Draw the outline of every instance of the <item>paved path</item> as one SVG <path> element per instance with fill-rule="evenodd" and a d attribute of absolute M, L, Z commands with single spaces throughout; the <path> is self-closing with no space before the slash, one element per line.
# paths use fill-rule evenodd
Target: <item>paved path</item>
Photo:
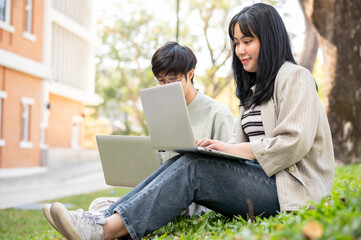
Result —
<path fill-rule="evenodd" d="M 0 209 L 13 207 L 18 208 L 38 208 L 43 204 L 36 204 L 42 201 L 52 200 L 56 198 L 69 196 L 83 193 L 87 193 L 109 188 L 111 188 L 105 182 L 100 161 L 96 161 L 97 162 L 84 163 L 80 165 L 72 166 L 67 166 L 63 168 L 54 169 L 38 168 L 40 170 L 35 173 L 19 170 L 18 172 L 2 170 L 0 173 Z"/>

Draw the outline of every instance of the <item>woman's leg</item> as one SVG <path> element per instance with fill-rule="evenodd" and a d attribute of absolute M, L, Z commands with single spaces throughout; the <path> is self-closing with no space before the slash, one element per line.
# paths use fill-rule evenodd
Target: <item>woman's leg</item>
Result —
<path fill-rule="evenodd" d="M 114 214 L 108 218 L 107 219 L 106 224 L 103 225 L 104 233 L 104 240 L 113 239 L 123 236 L 128 235 L 128 232 L 125 226 L 121 217 L 117 214 Z"/>
<path fill-rule="evenodd" d="M 128 200 L 129 199 L 141 190 L 151 182 L 160 174 L 164 171 L 176 161 L 181 155 L 178 155 L 168 160 L 164 163 L 153 173 L 143 181 L 140 183 L 128 193 L 121 198 L 116 202 L 114 204 L 110 205 L 108 209 L 103 212 L 103 213 L 106 217 L 110 217 L 114 212 L 114 208 L 121 203 Z"/>
<path fill-rule="evenodd" d="M 47 219 L 61 234 L 69 239 L 103 239 L 104 235 L 107 239 L 113 239 L 117 236 L 122 236 L 127 234 L 127 230 L 125 227 L 121 218 L 118 214 L 114 214 L 112 210 L 108 210 L 108 218 L 106 221 L 104 215 L 91 212 L 85 212 L 81 209 L 74 211 L 68 211 L 64 205 L 59 203 L 55 203 L 46 208 L 45 215 Z M 118 204 L 130 198 L 151 182 L 161 173 L 174 163 L 179 156 L 175 156 L 174 158 L 170 159 L 157 170 L 130 192 L 118 201 Z"/>
<path fill-rule="evenodd" d="M 275 178 L 268 178 L 259 165 L 254 163 L 248 163 L 225 159 L 219 159 L 197 154 L 186 154 L 179 158 L 174 160 L 171 164 L 140 189 L 118 203 L 114 204 L 113 212 L 119 214 L 127 230 L 133 239 L 140 239 L 146 234 L 155 230 L 166 224 L 178 216 L 193 201 L 226 215 L 236 215 L 240 214 L 244 217 L 248 214 L 268 216 L 275 215 L 279 209 Z"/>

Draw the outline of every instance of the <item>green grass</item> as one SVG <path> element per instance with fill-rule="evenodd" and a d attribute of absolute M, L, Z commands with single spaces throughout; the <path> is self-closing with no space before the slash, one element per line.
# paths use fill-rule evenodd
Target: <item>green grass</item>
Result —
<path fill-rule="evenodd" d="M 201 217 L 179 218 L 152 233 L 147 235 L 145 239 L 177 239 L 181 240 L 190 239 L 232 239 L 236 240 L 247 239 L 310 239 L 314 238 L 327 239 L 361 239 L 361 164 L 337 167 L 335 183 L 330 197 L 315 205 L 315 210 L 302 210 L 296 214 L 283 212 L 269 219 L 259 218 L 245 220 L 238 217 L 232 219 L 226 218 L 214 212 L 205 214 Z M 61 239 L 61 235 L 56 232 L 46 221 L 42 214 L 41 210 L 26 210 L 6 209 L 0 211 L 0 239 Z M 87 209 L 88 205 L 94 198 L 102 196 L 121 196 L 130 190 L 121 188 L 114 189 L 53 200 L 59 202 L 72 204 L 72 209 L 82 208 Z"/>
<path fill-rule="evenodd" d="M 62 235 L 52 228 L 45 218 L 41 210 L 20 210 L 11 208 L 9 209 L 0 210 L 0 240 L 35 239 L 62 239 Z M 84 194 L 47 201 L 45 202 L 56 202 L 67 203 L 72 205 L 71 209 L 78 209 L 80 208 L 87 209 L 91 201 L 96 198 L 107 196 L 111 197 L 124 195 L 131 190 L 130 189 L 124 188 L 116 188 L 100 191 L 88 194 Z"/>

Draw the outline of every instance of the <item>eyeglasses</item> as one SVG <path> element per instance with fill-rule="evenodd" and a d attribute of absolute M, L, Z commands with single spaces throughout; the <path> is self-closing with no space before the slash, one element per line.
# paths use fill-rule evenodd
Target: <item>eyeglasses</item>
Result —
<path fill-rule="evenodd" d="M 182 75 L 182 77 L 177 79 L 178 78 L 172 78 L 164 79 L 160 78 L 160 79 L 155 78 L 154 82 L 152 83 L 155 85 L 163 85 L 171 83 L 173 83 L 177 82 L 182 81 L 182 80 L 185 76 L 186 75 Z"/>

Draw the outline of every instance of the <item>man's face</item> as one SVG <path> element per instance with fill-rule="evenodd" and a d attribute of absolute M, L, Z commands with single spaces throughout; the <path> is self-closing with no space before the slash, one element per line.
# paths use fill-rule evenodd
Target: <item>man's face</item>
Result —
<path fill-rule="evenodd" d="M 157 80 L 159 85 L 164 85 L 166 84 L 178 82 L 183 80 L 185 76 L 186 75 L 180 74 L 167 74 L 169 75 L 160 76 L 156 77 L 156 82 Z"/>
<path fill-rule="evenodd" d="M 194 87 L 192 83 L 191 78 L 193 77 L 194 71 L 192 68 L 189 72 L 185 75 L 181 73 L 177 74 L 171 74 L 163 75 L 161 74 L 156 77 L 156 82 L 160 85 L 168 84 L 170 83 L 181 82 L 183 90 L 187 104 L 193 99 L 192 92 L 194 92 Z"/>

